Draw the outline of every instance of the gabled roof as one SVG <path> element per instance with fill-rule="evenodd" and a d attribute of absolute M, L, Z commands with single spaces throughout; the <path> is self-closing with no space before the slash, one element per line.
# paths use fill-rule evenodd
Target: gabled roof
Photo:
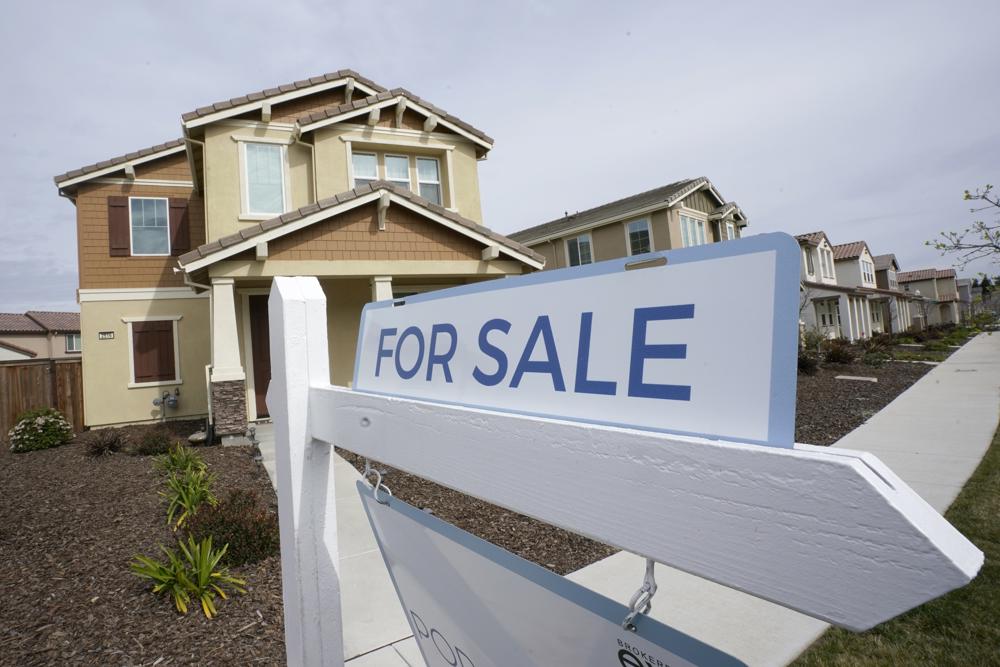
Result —
<path fill-rule="evenodd" d="M 588 228 L 642 211 L 671 206 L 701 188 L 708 188 L 720 202 L 725 202 L 705 176 L 679 181 L 604 204 L 510 234 L 510 238 L 524 243 L 535 242 L 563 234 L 572 230 Z"/>
<path fill-rule="evenodd" d="M 80 332 L 80 316 L 78 312 L 53 311 L 28 311 L 24 314 L 33 320 L 49 332 L 58 333 L 76 333 Z"/>
<path fill-rule="evenodd" d="M 727 202 L 713 210 L 709 215 L 709 220 L 719 220 L 731 214 L 734 218 L 740 218 L 746 221 L 746 217 L 741 208 L 733 201 Z"/>
<path fill-rule="evenodd" d="M 893 269 L 898 272 L 900 267 L 895 257 L 895 255 L 890 253 L 891 254 L 886 254 L 875 256 L 873 258 L 875 270 L 878 271 Z"/>
<path fill-rule="evenodd" d="M 134 165 L 168 156 L 185 150 L 185 139 L 178 138 L 170 141 L 142 149 L 72 170 L 54 177 L 55 184 L 60 188 L 69 186 L 81 181 L 119 170 L 130 164 Z"/>
<path fill-rule="evenodd" d="M 412 108 L 426 117 L 436 117 L 445 124 L 454 126 L 482 144 L 488 149 L 492 147 L 494 140 L 484 132 L 455 116 L 426 101 L 403 88 L 395 88 L 388 91 L 383 91 L 365 98 L 320 110 L 298 118 L 296 122 L 304 132 L 369 112 L 372 108 L 390 106 L 406 99 L 408 108 Z"/>
<path fill-rule="evenodd" d="M 814 246 L 818 246 L 824 238 L 831 247 L 832 245 L 829 240 L 824 231 L 818 231 L 794 236 L 800 243 L 805 243 Z"/>
<path fill-rule="evenodd" d="M 18 346 L 6 341 L 0 341 L 0 348 L 4 348 L 19 354 L 23 354 L 29 358 L 33 358 L 37 357 L 37 353 L 31 350 Z"/>
<path fill-rule="evenodd" d="M 247 94 L 198 108 L 182 115 L 182 122 L 186 125 L 204 117 L 222 112 L 233 112 L 225 115 L 237 115 L 246 111 L 245 106 L 256 106 L 274 98 L 292 98 L 310 94 L 324 88 L 333 87 L 339 82 L 345 79 L 352 79 L 366 89 L 364 94 L 371 94 L 385 91 L 384 87 L 350 69 L 343 69 L 336 71 Z"/>
<path fill-rule="evenodd" d="M 395 202 L 488 245 L 497 245 L 510 256 L 540 270 L 544 265 L 544 256 L 510 239 L 387 181 L 375 181 L 269 220 L 244 228 L 238 233 L 222 237 L 210 243 L 204 244 L 178 258 L 178 264 L 188 273 L 255 247 L 257 243 L 279 237 L 358 206 L 377 201 L 384 192 Z"/>
<path fill-rule="evenodd" d="M 0 333 L 35 333 L 42 334 L 46 333 L 46 329 L 37 322 L 23 314 L 13 313 L 0 313 Z"/>
<path fill-rule="evenodd" d="M 900 272 L 897 276 L 897 282 L 902 283 L 935 279 L 937 276 L 937 270 L 932 268 L 904 272 Z"/>
<path fill-rule="evenodd" d="M 869 255 L 872 255 L 865 241 L 855 241 L 850 243 L 835 245 L 831 248 L 835 262 L 836 261 L 860 258 L 864 251 L 868 250 Z"/>

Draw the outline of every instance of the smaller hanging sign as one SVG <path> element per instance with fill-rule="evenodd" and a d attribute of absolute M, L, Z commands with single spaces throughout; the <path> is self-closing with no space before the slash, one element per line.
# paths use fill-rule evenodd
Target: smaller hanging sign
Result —
<path fill-rule="evenodd" d="M 547 667 L 558 663 L 578 667 L 685 667 L 703 665 L 726 667 L 745 664 L 734 657 L 648 617 L 638 616 L 635 633 L 621 627 L 628 610 L 625 606 L 476 537 L 393 497 L 386 505 L 377 501 L 367 483 L 356 483 L 380 549 L 427 667 Z M 641 572 L 636 572 L 636 588 L 641 582 Z"/>

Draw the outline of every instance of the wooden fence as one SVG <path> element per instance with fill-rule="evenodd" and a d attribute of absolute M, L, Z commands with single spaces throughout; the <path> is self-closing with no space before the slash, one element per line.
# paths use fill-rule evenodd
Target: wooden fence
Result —
<path fill-rule="evenodd" d="M 83 430 L 83 397 L 81 359 L 51 360 L 0 362 L 0 441 L 5 441 L 9 430 L 16 422 L 17 416 L 27 410 L 43 407 L 52 407 L 63 413 L 72 425 L 75 433 Z"/>

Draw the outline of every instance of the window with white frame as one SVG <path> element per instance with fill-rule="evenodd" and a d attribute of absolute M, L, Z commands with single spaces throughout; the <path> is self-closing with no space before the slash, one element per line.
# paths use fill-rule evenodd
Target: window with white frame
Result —
<path fill-rule="evenodd" d="M 698 245 L 706 244 L 705 221 L 689 216 L 681 214 L 680 219 L 682 247 L 688 247 Z"/>
<path fill-rule="evenodd" d="M 821 327 L 831 327 L 840 325 L 839 305 L 837 300 L 817 300 L 815 304 L 817 319 Z"/>
<path fill-rule="evenodd" d="M 378 166 L 377 157 L 375 153 L 353 152 L 352 159 L 353 179 L 354 183 L 352 187 L 357 187 L 378 180 Z"/>
<path fill-rule="evenodd" d="M 588 264 L 593 262 L 591 238 L 589 234 L 584 234 L 577 237 L 566 240 L 567 257 L 569 266 L 576 266 Z"/>
<path fill-rule="evenodd" d="M 242 144 L 244 153 L 244 174 L 245 192 L 244 213 L 251 215 L 279 215 L 285 212 L 285 146 L 280 144 L 247 142 Z"/>
<path fill-rule="evenodd" d="M 136 256 L 151 256 L 170 255 L 170 241 L 168 211 L 168 198 L 144 198 L 134 197 L 129 200 L 130 205 L 131 255 Z"/>
<path fill-rule="evenodd" d="M 416 160 L 419 195 L 431 202 L 440 205 L 442 204 L 440 168 L 437 158 L 419 157 Z"/>
<path fill-rule="evenodd" d="M 736 227 L 735 223 L 731 221 L 726 221 L 725 226 L 726 240 L 733 240 L 737 238 Z"/>
<path fill-rule="evenodd" d="M 82 350 L 81 345 L 81 333 L 67 333 L 65 336 L 65 352 L 69 353 L 74 352 L 79 352 Z"/>
<path fill-rule="evenodd" d="M 803 250 L 806 271 L 807 275 L 814 275 L 815 273 L 814 261 L 812 255 L 812 251 L 805 247 Z"/>
<path fill-rule="evenodd" d="M 401 155 L 391 155 L 387 154 L 384 158 L 385 160 L 386 180 L 407 190 L 410 190 L 409 157 Z"/>
<path fill-rule="evenodd" d="M 649 221 L 646 219 L 640 219 L 629 222 L 626 226 L 629 254 L 636 255 L 650 252 L 652 248 Z"/>
<path fill-rule="evenodd" d="M 834 262 L 831 250 L 822 247 L 818 249 L 821 261 L 821 268 L 823 277 L 829 279 L 834 279 Z"/>
<path fill-rule="evenodd" d="M 862 269 L 863 279 L 866 283 L 875 284 L 874 266 L 872 263 L 864 260 L 861 260 L 860 264 Z"/>
<path fill-rule="evenodd" d="M 896 274 L 896 272 L 890 269 L 887 273 L 889 287 L 892 289 L 898 289 L 898 284 Z"/>

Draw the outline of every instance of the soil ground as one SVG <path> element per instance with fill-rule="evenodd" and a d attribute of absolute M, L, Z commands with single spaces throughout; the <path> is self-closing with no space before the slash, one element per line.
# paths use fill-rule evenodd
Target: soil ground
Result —
<path fill-rule="evenodd" d="M 0 665 L 92 665 L 283 664 L 284 657 L 279 558 L 232 570 L 247 582 L 247 593 L 219 602 L 219 616 L 209 622 L 196 609 L 180 617 L 167 600 L 152 595 L 147 584 L 129 573 L 128 565 L 135 554 L 156 555 L 159 544 L 171 544 L 174 537 L 165 523 L 165 509 L 152 458 L 118 453 L 97 458 L 87 456 L 83 437 L 63 447 L 24 454 L 0 453 Z M 614 548 L 563 531 L 397 471 L 390 471 L 385 481 L 395 495 L 473 533 L 559 573 L 568 573 L 615 552 Z M 799 375 L 796 439 L 814 444 L 829 445 L 871 416 L 932 367 L 894 362 L 877 369 L 865 366 L 823 367 L 813 376 Z M 221 497 L 231 488 L 255 489 L 273 505 L 276 501 L 264 470 L 254 461 L 248 448 L 199 447 L 211 471 L 219 475 L 215 494 Z M 875 376 L 879 383 L 835 380 L 840 374 Z M 200 424 L 180 422 L 172 426 L 182 438 Z M 342 452 L 358 465 L 357 456 Z"/>

